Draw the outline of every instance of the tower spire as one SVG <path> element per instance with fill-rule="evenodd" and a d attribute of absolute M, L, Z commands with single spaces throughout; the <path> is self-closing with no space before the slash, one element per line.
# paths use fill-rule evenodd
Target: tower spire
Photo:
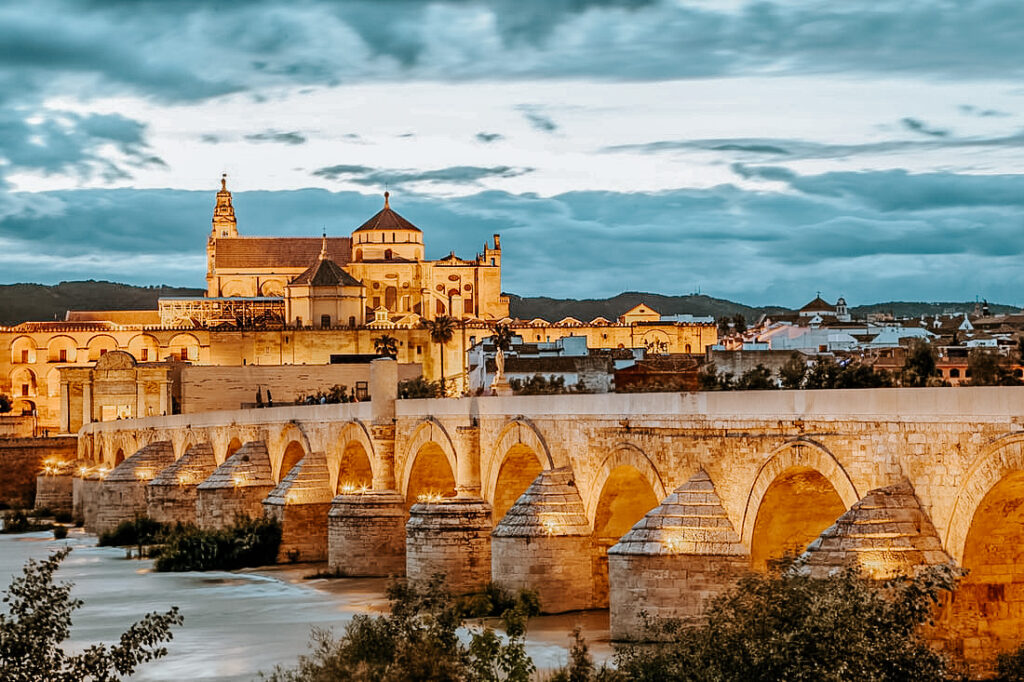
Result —
<path fill-rule="evenodd" d="M 216 239 L 220 237 L 237 237 L 237 223 L 232 203 L 232 196 L 226 187 L 226 173 L 222 173 L 221 179 L 221 187 L 216 196 L 216 201 L 212 223 L 211 239 Z"/>
<path fill-rule="evenodd" d="M 324 261 L 327 257 L 326 232 L 324 228 L 322 239 L 322 247 L 319 256 L 319 260 Z"/>
<path fill-rule="evenodd" d="M 385 200 L 384 207 L 385 209 L 389 209 L 389 199 L 390 193 L 387 189 L 384 193 L 384 196 Z"/>

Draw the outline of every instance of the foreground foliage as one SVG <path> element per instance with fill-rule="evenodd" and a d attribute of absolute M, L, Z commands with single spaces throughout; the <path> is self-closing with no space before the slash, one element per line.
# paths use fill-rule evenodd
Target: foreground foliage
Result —
<path fill-rule="evenodd" d="M 517 599 L 501 614 L 507 640 L 488 628 L 477 628 L 470 632 L 468 644 L 460 639 L 458 631 L 463 622 L 465 605 L 445 591 L 443 576 L 423 583 L 395 582 L 388 589 L 391 612 L 383 616 L 357 615 L 337 640 L 329 632 L 316 629 L 313 633 L 313 654 L 301 657 L 295 669 L 278 668 L 267 678 L 273 682 L 331 682 L 338 680 L 385 682 L 440 680 L 457 680 L 469 682 L 528 682 L 535 671 L 535 666 L 526 653 L 523 641 L 528 617 L 537 613 L 536 598 Z"/>
<path fill-rule="evenodd" d="M 120 636 L 118 645 L 95 644 L 78 655 L 67 655 L 60 645 L 69 637 L 72 613 L 83 605 L 81 601 L 70 597 L 71 582 L 54 583 L 54 574 L 71 550 L 67 547 L 54 553 L 44 561 L 29 560 L 21 577 L 15 577 L 4 594 L 5 614 L 0 614 L 0 678 L 6 682 L 78 682 L 82 680 L 114 680 L 133 674 L 138 665 L 163 657 L 168 652 L 161 644 L 172 639 L 171 626 L 182 624 L 183 620 L 176 607 L 164 613 L 149 613 Z"/>

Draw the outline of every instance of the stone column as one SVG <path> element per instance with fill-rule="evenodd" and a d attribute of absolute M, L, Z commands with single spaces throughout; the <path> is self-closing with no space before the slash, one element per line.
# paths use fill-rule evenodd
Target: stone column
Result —
<path fill-rule="evenodd" d="M 480 450 L 480 426 L 461 426 L 456 428 L 456 439 L 459 455 L 457 462 L 456 483 L 457 496 L 460 498 L 481 499 Z"/>
<path fill-rule="evenodd" d="M 492 580 L 512 589 L 531 589 L 537 592 L 542 612 L 555 613 L 585 609 L 593 607 L 591 532 L 582 500 L 574 482 L 571 469 L 565 467 L 542 472 L 510 509 L 492 532 Z"/>
<path fill-rule="evenodd" d="M 395 441 L 395 427 L 392 423 L 387 425 L 379 425 L 375 424 L 370 426 L 370 434 L 378 465 L 374 469 L 374 475 L 371 487 L 376 491 L 393 491 L 397 488 L 394 463 Z"/>
<path fill-rule="evenodd" d="M 169 384 L 162 380 L 159 384 L 159 408 L 161 416 L 169 413 Z"/>
<path fill-rule="evenodd" d="M 330 570 L 338 575 L 360 577 L 403 576 L 406 570 L 406 515 L 404 498 L 394 490 L 374 490 L 363 493 L 339 494 L 333 499 L 328 517 L 328 560 Z"/>
<path fill-rule="evenodd" d="M 145 417 L 145 395 L 142 383 L 138 380 L 136 383 L 136 398 L 135 417 L 140 418 Z"/>
<path fill-rule="evenodd" d="M 70 393 L 69 386 L 67 381 L 61 381 L 61 409 L 60 416 L 61 424 L 60 428 L 62 433 L 69 433 L 71 417 L 70 412 Z"/>
<path fill-rule="evenodd" d="M 197 487 L 196 523 L 200 528 L 214 530 L 231 526 L 239 516 L 253 518 L 262 516 L 264 512 L 262 502 L 276 486 L 272 476 L 272 468 L 264 441 L 252 441 L 245 444 L 222 464 L 204 481 Z"/>
<path fill-rule="evenodd" d="M 88 424 L 92 422 L 92 394 L 91 377 L 86 381 L 82 385 L 83 397 L 82 409 L 83 419 L 83 425 Z"/>
<path fill-rule="evenodd" d="M 370 362 L 370 382 L 372 423 L 370 429 L 370 433 L 378 460 L 372 485 L 374 490 L 387 491 L 396 489 L 394 465 L 395 437 L 395 423 L 397 392 L 397 362 L 391 358 L 380 358 Z"/>
<path fill-rule="evenodd" d="M 668 617 L 694 622 L 701 617 L 709 600 L 733 584 L 737 578 L 749 570 L 749 552 L 734 529 L 707 474 L 701 469 L 685 484 L 676 490 L 639 522 L 608 551 L 610 623 L 612 640 L 625 640 L 645 637 L 640 616 L 642 611 L 653 617 Z"/>
<path fill-rule="evenodd" d="M 411 580 L 426 580 L 438 573 L 446 575 L 445 585 L 454 594 L 465 594 L 479 590 L 489 582 L 491 575 L 491 555 L 490 532 L 492 527 L 491 506 L 481 499 L 456 498 L 440 503 L 417 503 L 412 506 L 406 529 L 406 575 Z"/>

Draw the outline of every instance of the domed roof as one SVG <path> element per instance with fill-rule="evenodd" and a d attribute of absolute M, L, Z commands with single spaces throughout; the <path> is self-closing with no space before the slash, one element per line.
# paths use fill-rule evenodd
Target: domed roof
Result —
<path fill-rule="evenodd" d="M 417 227 L 394 211 L 389 207 L 389 192 L 384 192 L 385 202 L 383 209 L 376 214 L 353 232 L 383 230 L 409 230 L 421 232 Z"/>

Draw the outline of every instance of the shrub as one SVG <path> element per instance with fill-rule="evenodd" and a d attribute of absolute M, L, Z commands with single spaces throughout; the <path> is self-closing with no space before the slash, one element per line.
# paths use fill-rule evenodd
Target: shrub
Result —
<path fill-rule="evenodd" d="M 67 539 L 68 534 L 68 528 L 63 525 L 55 525 L 53 528 L 53 535 L 55 540 Z"/>
<path fill-rule="evenodd" d="M 238 568 L 268 565 L 276 562 L 281 540 L 281 525 L 277 520 L 268 518 L 248 519 L 239 517 L 233 526 L 219 530 L 204 530 L 191 526 L 178 527 L 166 536 L 166 543 L 156 560 L 155 570 L 168 572 L 219 570 L 233 570 Z"/>
<path fill-rule="evenodd" d="M 29 513 L 28 511 L 28 516 L 35 518 L 48 518 L 53 516 L 52 511 L 47 507 L 42 507 L 33 509 Z"/>
<path fill-rule="evenodd" d="M 124 521 L 112 530 L 100 534 L 98 542 L 98 546 L 139 546 L 153 544 L 159 542 L 168 530 L 166 526 L 146 516 L 139 516 L 132 520 Z"/>
<path fill-rule="evenodd" d="M 44 531 L 52 529 L 53 524 L 49 523 L 39 523 L 31 519 L 29 515 L 23 510 L 17 509 L 5 517 L 3 527 L 0 531 L 5 534 L 15 534 Z"/>
<path fill-rule="evenodd" d="M 70 597 L 71 583 L 54 583 L 54 574 L 71 550 L 64 547 L 42 562 L 30 560 L 23 569 L 23 575 L 12 580 L 4 595 L 7 613 L 0 615 L 0 680 L 112 680 L 133 674 L 137 665 L 166 656 L 167 650 L 161 644 L 172 638 L 171 626 L 182 624 L 183 620 L 176 607 L 164 613 L 149 613 L 120 636 L 116 645 L 99 644 L 84 648 L 83 653 L 68 655 L 61 645 L 69 636 L 72 613 L 83 605 L 81 601 Z"/>
<path fill-rule="evenodd" d="M 69 512 L 60 512 L 54 514 L 54 520 L 55 522 L 64 524 L 71 523 L 73 520 L 72 514 Z"/>
<path fill-rule="evenodd" d="M 527 615 L 522 609 L 514 608 L 502 614 L 508 638 L 506 643 L 490 629 L 471 630 L 468 644 L 464 643 L 458 632 L 463 619 L 459 602 L 444 589 L 444 576 L 437 576 L 421 583 L 395 582 L 388 587 L 390 614 L 382 616 L 357 615 L 346 627 L 342 636 L 335 640 L 328 631 L 313 630 L 313 655 L 300 657 L 297 667 L 289 669 L 279 667 L 267 678 L 273 682 L 325 682 L 336 680 L 454 680 L 527 682 L 536 670 L 523 645 Z"/>
<path fill-rule="evenodd" d="M 402 381 L 398 383 L 398 399 L 414 399 L 437 398 L 441 397 L 443 393 L 441 382 L 437 381 L 429 381 L 421 376 L 415 378 Z"/>

